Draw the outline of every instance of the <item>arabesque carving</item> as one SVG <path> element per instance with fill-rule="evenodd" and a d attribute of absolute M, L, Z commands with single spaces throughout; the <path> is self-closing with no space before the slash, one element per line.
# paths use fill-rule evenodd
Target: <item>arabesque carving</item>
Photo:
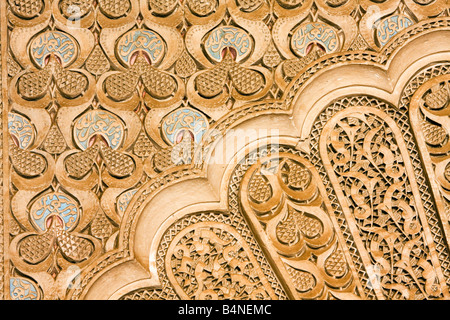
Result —
<path fill-rule="evenodd" d="M 325 0 L 7 0 L 0 4 L 0 94 L 2 146 L 0 216 L 0 299 L 21 300 L 70 299 L 265 299 L 449 299 L 450 271 L 450 3 L 446 0 Z"/>

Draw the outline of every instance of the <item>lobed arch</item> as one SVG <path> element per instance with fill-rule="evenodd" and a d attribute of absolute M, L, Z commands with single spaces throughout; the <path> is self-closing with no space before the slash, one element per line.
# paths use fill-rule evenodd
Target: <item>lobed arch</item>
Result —
<path fill-rule="evenodd" d="M 214 142 L 206 154 L 204 161 L 197 167 L 191 166 L 177 167 L 148 182 L 136 193 L 127 210 L 119 234 L 119 247 L 96 261 L 82 275 L 83 288 L 72 292 L 72 298 L 97 299 L 116 299 L 131 291 L 146 287 L 153 288 L 160 286 L 155 264 L 157 248 L 166 228 L 179 218 L 196 212 L 213 211 L 222 212 L 228 210 L 227 197 L 228 183 L 235 166 L 249 151 L 267 144 L 273 137 L 269 135 L 256 137 L 238 150 L 228 155 L 224 164 L 215 164 L 214 158 L 236 137 L 231 134 Z M 295 83 L 301 78 L 302 74 L 292 81 L 280 101 L 268 101 L 274 106 L 281 102 L 281 107 L 259 111 L 255 113 L 250 112 L 227 126 L 227 130 L 245 130 L 269 127 L 280 132 L 278 138 L 280 144 L 291 146 L 305 152 L 309 151 L 307 142 L 313 124 L 319 113 L 334 101 L 347 96 L 366 95 L 385 101 L 394 107 L 398 106 L 403 90 L 412 77 L 428 66 L 450 61 L 450 30 L 437 29 L 417 34 L 393 52 L 383 64 L 369 61 L 358 61 L 337 63 L 316 72 L 296 90 Z M 177 201 L 171 201 L 174 194 L 183 194 Z M 392 44 L 412 27 L 391 40 Z M 218 123 L 224 123 L 228 119 L 221 119 Z M 362 73 L 365 77 L 354 77 Z M 432 186 L 436 197 L 436 186 Z M 242 109 L 251 107 L 243 105 Z M 102 263 L 108 266 L 103 268 Z"/>

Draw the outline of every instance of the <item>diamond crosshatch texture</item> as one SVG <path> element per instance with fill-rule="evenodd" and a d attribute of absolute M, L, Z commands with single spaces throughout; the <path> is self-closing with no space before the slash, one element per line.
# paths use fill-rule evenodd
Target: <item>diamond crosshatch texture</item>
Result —
<path fill-rule="evenodd" d="M 0 2 L 1 138 L 0 259 L 0 300 L 80 300 L 85 299 L 138 300 L 303 300 L 401 300 L 450 299 L 450 4 L 448 0 L 332 0 L 7 0 Z"/>

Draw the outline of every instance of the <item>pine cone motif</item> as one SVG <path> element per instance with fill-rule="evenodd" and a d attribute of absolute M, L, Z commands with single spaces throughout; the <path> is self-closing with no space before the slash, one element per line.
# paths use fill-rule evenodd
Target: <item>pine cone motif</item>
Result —
<path fill-rule="evenodd" d="M 44 150 L 52 154 L 61 154 L 66 149 L 67 145 L 62 134 L 57 125 L 53 125 L 50 130 L 43 144 Z"/>
<path fill-rule="evenodd" d="M 301 190 L 305 190 L 309 185 L 311 183 L 311 179 L 312 179 L 310 170 L 299 164 L 292 162 L 288 162 L 289 171 L 288 176 L 288 185 L 293 188 Z"/>
<path fill-rule="evenodd" d="M 106 56 L 103 51 L 99 45 L 95 46 L 95 47 L 90 55 L 87 60 L 85 65 L 87 70 L 94 75 L 98 76 L 101 75 L 106 72 L 110 69 L 110 64 Z"/>
<path fill-rule="evenodd" d="M 148 157 L 156 151 L 154 146 L 153 144 L 144 132 L 141 132 L 134 146 L 134 152 L 138 157 L 142 158 L 146 158 Z"/>
<path fill-rule="evenodd" d="M 310 273 L 292 268 L 288 265 L 286 265 L 286 269 L 288 272 L 293 282 L 296 289 L 301 292 L 305 292 L 310 290 L 315 287 L 316 283 L 314 276 Z"/>
<path fill-rule="evenodd" d="M 197 71 L 197 67 L 192 57 L 188 54 L 186 50 L 185 50 L 181 56 L 179 60 L 178 59 L 175 65 L 175 71 L 177 75 L 183 78 L 187 78 L 193 74 Z"/>
<path fill-rule="evenodd" d="M 263 64 L 266 66 L 270 68 L 274 68 L 280 64 L 282 60 L 282 58 L 278 52 L 273 42 L 271 42 L 267 51 L 264 55 L 263 58 Z"/>
<path fill-rule="evenodd" d="M 324 266 L 327 273 L 334 277 L 338 278 L 344 276 L 347 272 L 347 264 L 345 260 L 344 255 L 341 249 L 338 249 L 332 253 L 326 260 Z"/>
<path fill-rule="evenodd" d="M 113 231 L 113 227 L 106 216 L 102 210 L 100 210 L 97 214 L 92 222 L 91 227 L 91 234 L 95 237 L 101 240 L 109 238 L 112 235 Z"/>

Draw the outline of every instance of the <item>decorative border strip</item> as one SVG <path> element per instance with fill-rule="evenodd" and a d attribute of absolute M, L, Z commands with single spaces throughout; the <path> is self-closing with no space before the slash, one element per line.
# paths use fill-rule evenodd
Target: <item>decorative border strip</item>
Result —
<path fill-rule="evenodd" d="M 0 288 L 1 288 L 0 293 L 0 300 L 4 300 L 4 289 L 6 289 L 4 284 L 5 272 L 5 267 L 4 244 L 4 218 L 3 197 L 0 197 L 0 234 L 2 235 L 0 238 Z M 3 126 L 1 123 L 0 127 L 1 131 L 0 136 L 1 145 L 0 148 L 2 155 L 2 161 L 0 161 L 0 186 L 3 191 L 3 151 L 2 149 L 3 145 L 2 141 L 3 135 Z M 3 103 L 2 98 L 3 100 L 2 90 L 0 89 L 0 118 L 2 118 L 3 112 Z M 4 88 L 3 87 L 3 76 L 0 76 L 0 88 Z M 0 54 L 0 69 L 3 71 L 2 66 L 2 54 Z M 2 48 L 2 41 L 0 41 L 0 53 Z M 0 33 L 2 28 L 0 24 Z"/>
<path fill-rule="evenodd" d="M 0 198 L 0 300 L 6 299 L 9 295 L 7 293 L 9 286 L 7 275 L 7 254 L 5 251 L 5 244 L 8 240 L 8 233 L 5 224 L 7 210 L 3 207 L 7 204 L 4 200 L 9 198 L 8 177 L 5 180 L 5 174 L 9 174 L 7 170 L 3 170 L 8 163 L 8 149 L 3 147 L 9 145 L 3 141 L 7 138 L 3 131 L 7 118 L 7 113 L 3 108 L 7 109 L 7 73 L 6 54 L 8 46 L 7 45 L 7 30 L 6 7 L 6 1 L 2 1 L 0 4 L 0 120 L 1 118 L 0 124 L 0 187 L 2 191 Z"/>

